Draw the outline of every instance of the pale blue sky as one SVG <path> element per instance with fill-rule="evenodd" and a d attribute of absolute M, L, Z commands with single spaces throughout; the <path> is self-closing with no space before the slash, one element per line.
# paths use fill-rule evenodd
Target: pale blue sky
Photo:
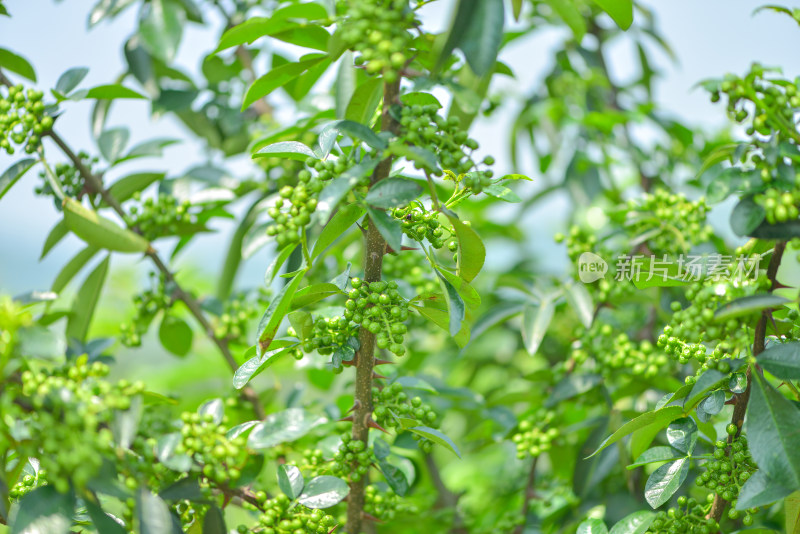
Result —
<path fill-rule="evenodd" d="M 725 123 L 724 108 L 711 105 L 703 91 L 691 89 L 698 80 L 731 72 L 743 73 L 754 59 L 768 65 L 780 65 L 789 76 L 800 75 L 800 58 L 797 54 L 800 30 L 790 18 L 769 13 L 750 15 L 762 2 L 745 0 L 673 0 L 657 2 L 649 0 L 645 3 L 655 11 L 660 27 L 681 61 L 677 66 L 658 53 L 654 60 L 665 76 L 658 85 L 657 98 L 664 108 L 695 124 L 714 128 Z M 50 89 L 64 70 L 78 65 L 91 68 L 85 86 L 110 82 L 123 70 L 122 45 L 134 26 L 135 10 L 130 10 L 112 23 L 102 23 L 87 33 L 86 16 L 96 0 L 71 0 L 55 3 L 51 0 L 6 0 L 12 19 L 0 17 L 0 47 L 9 48 L 27 57 L 37 68 L 40 89 Z M 68 238 L 41 264 L 37 259 L 46 233 L 59 219 L 50 200 L 32 196 L 32 189 L 38 178 L 31 172 L 0 203 L 0 292 L 18 292 L 47 288 L 58 269 L 81 246 L 76 238 Z M 513 93 L 528 94 L 550 59 L 548 49 L 560 36 L 553 30 L 519 42 L 505 50 L 502 59 L 512 66 L 519 80 L 508 86 Z M 133 144 L 153 137 L 187 138 L 182 128 L 171 120 L 151 121 L 147 102 L 127 101 L 116 106 L 108 122 L 109 126 L 130 126 Z M 174 174 L 206 160 L 199 144 L 191 142 L 167 149 L 165 160 L 143 160 L 109 172 L 109 180 L 140 169 L 165 169 Z M 472 130 L 484 150 L 497 156 L 499 171 L 509 171 L 506 146 L 508 126 L 513 117 L 513 107 L 491 121 L 479 121 Z M 88 122 L 90 102 L 66 103 L 64 116 L 58 120 L 57 130 L 77 149 L 93 149 Z M 189 24 L 176 62 L 190 72 L 197 72 L 204 53 L 214 48 L 216 33 Z M 188 258 L 203 258 L 203 266 L 212 273 L 222 260 L 226 230 L 223 226 L 219 237 L 204 238 L 204 243 L 188 251 Z M 567 208 L 556 201 L 530 213 L 527 220 L 538 221 L 535 238 L 550 241 L 555 228 L 553 213 Z M 637 70 L 632 51 L 623 39 L 610 51 L 612 71 L 622 80 Z M 425 23 L 433 29 L 445 27 L 449 18 L 449 0 L 427 8 Z M 266 251 L 249 263 L 244 277 L 252 284 L 258 284 L 267 262 Z M 0 154 L 0 169 L 5 169 L 13 160 Z M 534 173 L 529 169 L 514 169 L 518 172 Z M 246 161 L 236 166 L 246 170 Z M 48 150 L 56 161 L 56 150 Z"/>

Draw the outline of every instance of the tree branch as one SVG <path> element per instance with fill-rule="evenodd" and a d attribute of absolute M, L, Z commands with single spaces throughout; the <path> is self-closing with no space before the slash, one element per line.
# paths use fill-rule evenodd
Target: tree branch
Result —
<path fill-rule="evenodd" d="M 521 511 L 523 519 L 523 523 L 517 526 L 513 534 L 522 534 L 526 523 L 531 501 L 536 498 L 535 488 L 536 476 L 536 469 L 538 461 L 538 456 L 533 458 L 523 496 L 523 506 Z"/>
<path fill-rule="evenodd" d="M 738 429 L 735 435 L 728 435 L 727 442 L 730 446 L 736 436 L 740 436 L 750 396 L 751 388 L 751 378 L 752 368 L 748 367 L 746 374 L 747 384 L 744 392 L 734 395 L 734 407 L 730 423 L 736 425 Z M 755 329 L 753 347 L 753 356 L 757 356 L 764 351 L 767 324 L 770 314 L 770 310 L 763 310 Z M 771 283 L 771 291 L 775 289 L 777 285 L 776 275 L 786 246 L 786 242 L 778 242 L 774 248 L 767 271 L 767 276 Z M 718 494 L 714 498 L 711 509 L 706 516 L 719 522 L 722 517 L 728 502 Z"/>
<path fill-rule="evenodd" d="M 359 332 L 360 347 L 356 359 L 355 408 L 353 416 L 352 438 L 367 443 L 370 422 L 373 410 L 372 397 L 372 387 L 375 345 L 375 335 L 362 327 Z M 386 250 L 386 242 L 371 219 L 365 235 L 364 269 L 364 282 L 368 283 L 382 280 L 382 260 Z M 364 490 L 367 482 L 366 475 L 357 481 L 350 482 L 350 491 L 348 499 L 346 531 L 351 534 L 358 534 L 362 532 L 363 509 L 365 500 Z M 397 133 L 399 125 L 389 113 L 390 106 L 398 100 L 400 80 L 393 83 L 385 83 L 381 121 L 381 130 Z M 387 157 L 378 164 L 371 178 L 371 186 L 390 176 L 392 157 Z"/>

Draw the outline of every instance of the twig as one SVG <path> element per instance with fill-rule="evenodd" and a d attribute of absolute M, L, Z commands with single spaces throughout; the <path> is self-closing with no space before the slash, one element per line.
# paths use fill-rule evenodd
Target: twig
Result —
<path fill-rule="evenodd" d="M 523 497 L 524 500 L 522 510 L 523 523 L 517 526 L 514 531 L 514 534 L 521 534 L 524 530 L 525 524 L 530 507 L 531 501 L 536 498 L 535 488 L 536 476 L 536 469 L 538 461 L 538 456 L 533 458 L 528 477 Z"/>

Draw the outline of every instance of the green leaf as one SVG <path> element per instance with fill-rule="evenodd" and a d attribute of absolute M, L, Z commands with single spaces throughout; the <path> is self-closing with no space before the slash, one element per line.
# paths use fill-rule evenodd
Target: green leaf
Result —
<path fill-rule="evenodd" d="M 337 504 L 346 498 L 349 492 L 349 487 L 345 481 L 336 477 L 330 476 L 319 476 L 310 480 L 297 500 L 298 503 L 313 509 L 323 509 L 331 507 Z"/>
<path fill-rule="evenodd" d="M 287 29 L 271 34 L 271 37 L 290 44 L 294 45 L 326 52 L 330 35 L 325 29 L 317 25 L 290 25 Z"/>
<path fill-rule="evenodd" d="M 428 382 L 417 377 L 411 376 L 400 376 L 391 383 L 398 383 L 402 385 L 404 389 L 416 389 L 430 392 L 431 393 L 437 393 L 436 389 Z"/>
<path fill-rule="evenodd" d="M 800 342 L 796 341 L 791 341 L 786 343 L 780 343 L 772 344 L 757 357 L 759 365 L 776 377 L 785 380 L 796 380 L 800 379 Z"/>
<path fill-rule="evenodd" d="M 459 48 L 463 51 L 471 69 L 480 76 L 488 73 L 494 65 L 502 41 L 504 20 L 504 0 L 485 0 L 481 2 L 475 2 L 471 0 L 460 0 L 451 27 L 447 40 L 442 50 L 435 70 L 439 69 L 449 57 L 453 49 Z"/>
<path fill-rule="evenodd" d="M 10 71 L 20 75 L 36 83 L 37 80 L 35 71 L 29 62 L 24 58 L 4 48 L 0 48 L 0 68 L 4 68 Z"/>
<path fill-rule="evenodd" d="M 713 392 L 699 403 L 696 409 L 698 419 L 702 422 L 708 422 L 712 416 L 717 414 L 724 408 L 725 398 L 725 394 L 722 390 L 713 391 Z"/>
<path fill-rule="evenodd" d="M 405 496 L 407 494 L 409 487 L 409 483 L 404 473 L 401 469 L 386 460 L 382 459 L 378 461 L 378 468 L 384 476 L 389 486 L 393 491 L 396 494 L 401 497 Z"/>
<path fill-rule="evenodd" d="M 786 534 L 800 534 L 800 491 L 796 491 L 784 499 L 785 523 L 785 530 Z"/>
<path fill-rule="evenodd" d="M 576 42 L 580 43 L 586 32 L 586 23 L 584 17 L 574 2 L 574 0 L 547 0 L 550 6 L 567 25 L 573 32 Z"/>
<path fill-rule="evenodd" d="M 85 207 L 79 202 L 71 198 L 65 198 L 63 206 L 64 210 L 64 220 L 67 228 L 88 244 L 111 251 L 133 253 L 144 253 L 149 247 L 149 243 L 141 236 L 119 226 L 112 221 L 101 216 L 96 212 Z"/>
<path fill-rule="evenodd" d="M 765 221 L 754 230 L 749 236 L 767 240 L 788 240 L 796 237 L 800 237 L 800 220 L 791 220 L 785 222 L 770 224 Z"/>
<path fill-rule="evenodd" d="M 457 275 L 446 270 L 438 266 L 436 266 L 437 271 L 452 284 L 468 308 L 474 310 L 478 309 L 481 303 L 480 295 L 477 290 Z"/>
<path fill-rule="evenodd" d="M 69 229 L 63 219 L 62 219 L 51 229 L 45 241 L 39 260 L 40 262 L 47 255 L 52 248 L 56 245 L 69 233 Z"/>
<path fill-rule="evenodd" d="M 304 479 L 300 469 L 293 465 L 281 464 L 278 467 L 278 471 L 277 475 L 278 479 L 278 483 L 281 490 L 290 500 L 295 500 L 300 496 L 304 486 Z"/>
<path fill-rule="evenodd" d="M 142 397 L 137 395 L 131 399 L 130 407 L 126 410 L 116 412 L 116 416 L 111 424 L 111 428 L 115 443 L 122 449 L 128 449 L 136 436 L 142 416 L 143 406 Z"/>
<path fill-rule="evenodd" d="M 373 223 L 387 243 L 394 251 L 398 251 L 402 250 L 402 239 L 403 233 L 399 222 L 382 210 L 367 206 L 367 212 L 369 215 L 371 223 Z"/>
<path fill-rule="evenodd" d="M 310 157 L 316 159 L 317 157 L 309 147 L 302 143 L 294 141 L 286 141 L 272 144 L 262 148 L 252 155 L 253 158 L 269 157 L 290 159 L 298 161 L 304 161 Z"/>
<path fill-rule="evenodd" d="M 127 161 L 133 159 L 145 157 L 163 157 L 163 148 L 179 143 L 179 141 L 175 139 L 168 139 L 154 139 L 140 143 L 133 147 L 131 149 L 127 154 L 118 160 L 118 162 Z M 154 173 L 141 173 L 144 174 L 156 174 Z"/>
<path fill-rule="evenodd" d="M 460 458 L 460 452 L 457 446 L 451 439 L 439 430 L 425 426 L 417 426 L 406 429 L 408 430 L 446 448 Z"/>
<path fill-rule="evenodd" d="M 119 202 L 121 203 L 131 198 L 135 193 L 144 191 L 149 186 L 158 181 L 162 180 L 166 177 L 166 173 L 142 172 L 129 175 L 115 181 L 109 189 L 109 193 Z"/>
<path fill-rule="evenodd" d="M 87 277 L 77 294 L 73 302 L 67 324 L 66 333 L 68 337 L 84 341 L 86 338 L 92 317 L 106 278 L 110 257 L 108 255 Z"/>
<path fill-rule="evenodd" d="M 100 508 L 100 506 L 88 500 L 84 500 L 85 507 L 90 518 L 98 533 L 102 532 L 104 534 L 126 534 L 126 530 L 114 519 Z"/>
<path fill-rule="evenodd" d="M 449 316 L 449 331 L 450 335 L 455 337 L 461 330 L 466 314 L 466 308 L 463 300 L 456 289 L 450 281 L 442 275 L 437 268 L 436 272 L 445 297 Z"/>
<path fill-rule="evenodd" d="M 97 247 L 89 245 L 76 254 L 61 270 L 56 277 L 50 289 L 56 293 L 60 293 L 74 277 L 99 250 Z"/>
<path fill-rule="evenodd" d="M 353 93 L 350 99 L 345 112 L 344 118 L 361 124 L 369 125 L 369 121 L 374 117 L 375 112 L 382 97 L 383 84 L 381 78 L 370 78 L 357 87 Z"/>
<path fill-rule="evenodd" d="M 267 449 L 279 444 L 296 440 L 305 435 L 314 428 L 329 421 L 324 417 L 311 414 L 300 408 L 290 408 L 286 410 L 268 415 L 264 421 L 255 425 L 248 438 L 248 446 L 254 449 Z"/>
<path fill-rule="evenodd" d="M 633 21 L 633 0 L 594 0 L 603 10 L 607 12 L 621 29 L 626 30 L 630 27 Z"/>
<path fill-rule="evenodd" d="M 228 530 L 224 518 L 222 510 L 216 505 L 212 505 L 206 512 L 203 518 L 203 525 L 202 534 L 228 534 Z"/>
<path fill-rule="evenodd" d="M 514 191 L 509 188 L 499 184 L 491 184 L 483 188 L 483 192 L 491 196 L 506 202 L 513 203 L 520 203 L 522 200 Z"/>
<path fill-rule="evenodd" d="M 357 204 L 351 204 L 340 208 L 323 229 L 314 245 L 311 255 L 312 260 L 324 253 L 330 245 L 334 243 L 337 239 L 355 224 L 365 212 L 365 208 Z"/>
<path fill-rule="evenodd" d="M 64 95 L 69 94 L 72 90 L 76 88 L 89 72 L 88 67 L 75 67 L 67 70 L 60 76 L 55 86 L 55 90 Z"/>
<path fill-rule="evenodd" d="M 582 522 L 578 527 L 576 534 L 608 534 L 608 530 L 606 526 L 602 520 L 594 518 L 589 518 Z"/>
<path fill-rule="evenodd" d="M 688 455 L 691 455 L 698 438 L 698 428 L 693 419 L 686 417 L 671 422 L 667 429 L 667 439 L 669 444 L 674 448 Z"/>
<path fill-rule="evenodd" d="M 565 287 L 565 296 L 569 304 L 575 312 L 584 327 L 589 328 L 593 321 L 595 310 L 592 298 L 584 284 L 571 283 Z"/>
<path fill-rule="evenodd" d="M 313 54 L 306 56 L 296 63 L 289 63 L 271 70 L 265 75 L 259 78 L 252 83 L 246 92 L 241 109 L 244 110 L 256 101 L 266 96 L 276 89 L 286 84 L 299 76 L 310 68 L 326 58 L 326 54 Z"/>
<path fill-rule="evenodd" d="M 748 236 L 764 221 L 766 214 L 765 209 L 754 201 L 751 197 L 747 197 L 740 200 L 733 210 L 730 217 L 730 224 L 733 231 L 740 236 Z"/>
<path fill-rule="evenodd" d="M 251 17 L 247 21 L 228 30 L 222 35 L 219 45 L 215 52 L 219 52 L 228 48 L 245 44 L 251 44 L 257 39 L 264 36 L 270 36 L 281 39 L 278 34 L 292 28 L 303 29 L 313 31 L 313 26 L 305 25 L 299 25 L 289 19 L 319 20 L 327 18 L 328 14 L 324 7 L 317 3 L 310 2 L 302 4 L 291 4 L 272 13 L 270 17 Z M 327 36 L 324 46 L 321 50 L 327 51 Z"/>
<path fill-rule="evenodd" d="M 35 324 L 30 326 L 20 328 L 17 332 L 17 344 L 16 349 L 20 355 L 41 359 L 60 360 L 65 354 L 67 347 L 65 339 L 59 334 L 39 325 Z"/>
<path fill-rule="evenodd" d="M 291 301 L 295 293 L 305 274 L 305 271 L 301 271 L 292 278 L 275 296 L 259 322 L 258 330 L 257 356 L 262 356 L 263 352 L 269 347 L 283 319 L 290 309 Z"/>
<path fill-rule="evenodd" d="M 523 311 L 523 320 L 522 335 L 526 349 L 531 356 L 535 355 L 553 318 L 555 311 L 555 301 L 548 296 L 542 299 L 538 306 L 532 305 L 527 305 Z"/>
<path fill-rule="evenodd" d="M 61 494 L 51 485 L 46 485 L 35 489 L 21 498 L 18 507 L 11 517 L 10 525 L 10 534 L 66 534 L 71 528 L 75 502 L 74 493 Z"/>
<path fill-rule="evenodd" d="M 192 346 L 193 332 L 191 328 L 183 319 L 170 315 L 165 315 L 160 324 L 158 333 L 159 339 L 162 345 L 168 352 L 181 357 L 186 356 L 190 351 Z"/>
<path fill-rule="evenodd" d="M 706 371 L 700 376 L 692 387 L 684 402 L 683 406 L 687 413 L 711 391 L 722 385 L 726 384 L 727 379 L 726 375 L 714 369 Z"/>
<path fill-rule="evenodd" d="M 663 408 L 645 413 L 626 423 L 604 441 L 597 450 L 588 457 L 592 457 L 610 445 L 616 442 L 635 431 L 647 427 L 662 428 L 683 415 L 683 409 L 678 406 L 668 406 Z"/>
<path fill-rule="evenodd" d="M 176 3 L 171 0 L 151 0 L 144 19 L 140 22 L 139 33 L 143 44 L 150 54 L 168 64 L 174 59 L 182 37 L 183 28 L 185 17 L 185 11 Z"/>
<path fill-rule="evenodd" d="M 545 403 L 545 407 L 555 406 L 563 401 L 583 394 L 593 389 L 604 381 L 602 376 L 597 374 L 569 374 L 554 386 L 552 391 L 547 399 Z"/>
<path fill-rule="evenodd" d="M 409 161 L 414 163 L 415 168 L 424 168 L 430 171 L 435 171 L 439 166 L 436 154 L 427 149 L 418 146 L 410 145 L 400 142 L 394 142 L 387 148 L 387 154 L 405 158 Z"/>
<path fill-rule="evenodd" d="M 291 347 L 281 345 L 279 348 L 273 349 L 251 358 L 241 365 L 235 372 L 233 378 L 233 386 L 237 389 L 241 389 L 253 378 L 262 372 L 276 362 L 278 358 L 288 353 Z"/>
<path fill-rule="evenodd" d="M 783 297 L 772 294 L 757 294 L 738 298 L 719 307 L 714 314 L 714 320 L 720 322 L 750 314 L 766 309 L 779 307 L 792 301 Z"/>
<path fill-rule="evenodd" d="M 146 99 L 147 97 L 142 94 L 117 83 L 111 83 L 113 84 L 100 85 L 91 88 L 86 94 L 85 98 L 94 98 L 98 100 L 115 100 L 121 98 L 127 98 Z"/>
<path fill-rule="evenodd" d="M 137 494 L 137 511 L 140 533 L 143 534 L 173 534 L 173 520 L 168 505 L 158 496 L 154 494 L 147 488 L 141 488 Z"/>
<path fill-rule="evenodd" d="M 749 508 L 770 505 L 782 499 L 791 494 L 794 490 L 785 488 L 767 477 L 763 470 L 757 470 L 742 486 L 737 500 L 736 509 L 743 511 Z"/>
<path fill-rule="evenodd" d="M 434 95 L 424 92 L 410 92 L 401 95 L 400 98 L 401 103 L 405 106 L 412 106 L 416 105 L 423 106 L 435 106 L 439 109 L 441 109 L 442 105 Z"/>
<path fill-rule="evenodd" d="M 637 511 L 625 517 L 615 524 L 610 531 L 609 534 L 644 534 L 657 516 L 653 512 L 645 511 Z"/>
<path fill-rule="evenodd" d="M 97 141 L 98 147 L 105 160 L 113 164 L 122 154 L 125 147 L 129 139 L 129 132 L 127 128 L 114 128 L 103 131 L 100 135 Z"/>
<path fill-rule="evenodd" d="M 347 120 L 341 120 L 336 123 L 335 128 L 340 132 L 349 136 L 353 139 L 362 141 L 372 148 L 384 150 L 387 146 L 386 141 L 378 136 L 367 126 L 358 122 Z"/>
<path fill-rule="evenodd" d="M 657 446 L 647 450 L 638 457 L 635 462 L 627 466 L 628 470 L 653 463 L 657 463 L 677 460 L 681 458 L 685 458 L 684 454 L 670 446 Z"/>
<path fill-rule="evenodd" d="M 214 423 L 218 425 L 222 423 L 224 418 L 224 401 L 220 398 L 215 398 L 204 402 L 197 410 L 197 413 L 202 416 L 211 415 Z"/>
<path fill-rule="evenodd" d="M 800 447 L 796 446 L 800 438 L 800 412 L 796 406 L 772 387 L 759 374 L 754 372 L 752 378 L 751 394 L 745 426 L 750 451 L 756 463 L 766 476 L 780 486 L 793 490 L 800 488 Z"/>
<path fill-rule="evenodd" d="M 17 181 L 36 163 L 36 160 L 32 158 L 26 158 L 15 163 L 6 169 L 0 177 L 0 200 L 4 196 Z"/>
<path fill-rule="evenodd" d="M 376 184 L 369 190 L 365 200 L 369 204 L 376 207 L 387 209 L 407 204 L 419 196 L 423 189 L 416 181 L 397 177 L 393 177 L 382 180 Z"/>
<path fill-rule="evenodd" d="M 325 299 L 331 296 L 344 293 L 334 283 L 325 283 L 313 284 L 296 291 L 292 299 L 290 309 L 296 310 Z"/>
<path fill-rule="evenodd" d="M 453 226 L 459 245 L 457 255 L 458 275 L 469 283 L 475 278 L 482 268 L 485 261 L 486 251 L 485 247 L 479 236 L 473 229 L 462 222 L 453 214 L 447 212 L 447 216 Z"/>
<path fill-rule="evenodd" d="M 449 332 L 450 322 L 450 314 L 446 311 L 435 307 L 423 306 L 414 306 L 414 309 L 421 315 L 444 330 Z M 461 328 L 457 335 L 453 338 L 457 345 L 462 348 L 469 342 L 470 332 L 466 323 L 462 323 Z"/>

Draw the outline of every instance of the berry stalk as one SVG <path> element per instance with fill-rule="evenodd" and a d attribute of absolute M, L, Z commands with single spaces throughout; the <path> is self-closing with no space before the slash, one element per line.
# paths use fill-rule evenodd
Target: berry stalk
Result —
<path fill-rule="evenodd" d="M 356 357 L 355 403 L 353 414 L 352 437 L 367 444 L 373 408 L 372 389 L 376 336 L 362 326 L 359 331 L 360 347 Z M 386 242 L 371 219 L 365 235 L 364 262 L 364 283 L 381 281 L 383 257 L 386 251 Z M 362 530 L 363 510 L 365 502 L 365 488 L 368 478 L 362 477 L 355 481 L 351 481 L 348 501 L 346 531 L 351 534 L 359 534 Z M 389 113 L 390 107 L 398 100 L 400 82 L 384 83 L 383 107 L 381 118 L 381 129 L 396 134 L 400 126 Z M 371 186 L 388 177 L 392 167 L 392 157 L 387 157 L 378 164 L 371 178 Z"/>

